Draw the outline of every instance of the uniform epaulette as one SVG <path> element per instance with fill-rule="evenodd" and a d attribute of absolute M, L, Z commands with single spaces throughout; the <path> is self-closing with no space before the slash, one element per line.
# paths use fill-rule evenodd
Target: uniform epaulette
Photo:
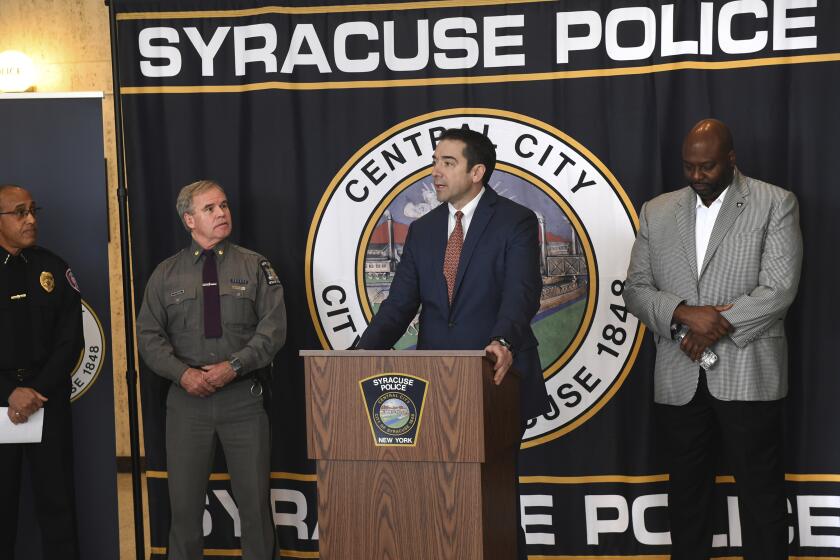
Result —
<path fill-rule="evenodd" d="M 255 257 L 259 259 L 265 259 L 265 257 L 260 254 L 256 252 L 246 248 L 230 242 L 229 246 L 231 249 L 239 251 L 243 254 Z"/>
<path fill-rule="evenodd" d="M 181 250 L 163 260 L 160 264 L 159 266 L 174 260 L 181 256 L 183 252 L 184 253 L 188 251 L 188 249 L 186 248 L 182 248 Z"/>
<path fill-rule="evenodd" d="M 34 254 L 43 257 L 56 260 L 57 262 L 61 263 L 61 265 L 66 267 L 67 265 L 66 261 L 61 257 L 52 251 L 42 246 L 34 245 L 24 250 L 32 254 Z"/>

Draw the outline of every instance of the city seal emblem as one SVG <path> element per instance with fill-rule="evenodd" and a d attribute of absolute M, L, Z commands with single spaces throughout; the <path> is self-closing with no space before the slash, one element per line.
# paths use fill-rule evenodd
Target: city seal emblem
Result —
<path fill-rule="evenodd" d="M 428 381 L 412 375 L 400 373 L 385 373 L 362 379 L 359 383 L 363 402 L 367 412 L 375 445 L 380 446 L 415 446 L 417 443 Z"/>
<path fill-rule="evenodd" d="M 539 355 L 551 404 L 551 411 L 527 422 L 522 447 L 533 447 L 565 435 L 595 415 L 620 389 L 638 353 L 645 327 L 623 306 L 624 279 L 638 226 L 638 217 L 622 186 L 604 163 L 578 141 L 552 125 L 528 116 L 498 109 L 456 108 L 420 115 L 398 124 L 366 143 L 342 166 L 326 188 L 312 222 L 308 238 L 305 269 L 308 302 L 314 326 L 324 349 L 344 349 L 352 347 L 389 293 L 411 223 L 439 205 L 430 175 L 432 157 L 438 138 L 446 129 L 466 127 L 486 134 L 496 146 L 497 165 L 488 183 L 497 193 L 530 208 L 537 215 L 542 283 L 540 307 L 531 324 L 539 342 Z M 404 420 L 409 401 L 390 395 L 381 401 L 378 417 L 389 431 Z M 394 348 L 401 350 L 416 349 L 420 310 Z M 395 437 L 383 429 L 381 437 Z"/>
<path fill-rule="evenodd" d="M 89 390 L 97 379 L 102 369 L 105 356 L 105 334 L 104 329 L 98 317 L 91 306 L 83 299 L 82 304 L 82 319 L 84 342 L 84 347 L 71 376 L 71 387 L 70 399 L 73 403 Z"/>

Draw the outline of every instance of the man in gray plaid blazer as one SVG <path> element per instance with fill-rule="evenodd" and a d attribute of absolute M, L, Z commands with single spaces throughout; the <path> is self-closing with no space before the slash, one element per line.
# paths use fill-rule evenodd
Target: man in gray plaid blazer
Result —
<path fill-rule="evenodd" d="M 633 248 L 624 293 L 627 308 L 651 329 L 657 350 L 654 377 L 656 415 L 666 441 L 669 458 L 669 510 L 673 560 L 709 559 L 712 539 L 712 504 L 717 451 L 721 448 L 736 479 L 745 558 L 749 560 L 787 559 L 787 533 L 782 446 L 782 400 L 787 392 L 787 347 L 784 328 L 784 317 L 796 294 L 802 258 L 802 245 L 797 200 L 791 192 L 742 175 L 736 167 L 731 133 L 722 122 L 710 119 L 699 122 L 685 138 L 682 151 L 684 173 L 689 186 L 656 197 L 642 206 L 639 232 Z M 719 358 L 706 372 L 697 363 L 707 348 Z M 682 325 L 689 329 L 681 343 L 674 339 L 674 334 Z"/>

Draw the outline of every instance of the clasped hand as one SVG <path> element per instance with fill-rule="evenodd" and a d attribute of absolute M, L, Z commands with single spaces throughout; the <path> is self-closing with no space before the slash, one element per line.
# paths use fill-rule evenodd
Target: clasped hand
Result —
<path fill-rule="evenodd" d="M 699 361 L 704 351 L 734 329 L 727 319 L 723 317 L 720 313 L 731 308 L 731 304 L 715 306 L 689 306 L 681 303 L 674 312 L 674 318 L 675 322 L 686 325 L 689 331 L 680 343 L 680 349 L 694 361 Z"/>
<path fill-rule="evenodd" d="M 190 395 L 201 397 L 207 397 L 231 382 L 237 376 L 229 361 L 224 361 L 219 363 L 204 366 L 200 369 L 196 368 L 189 368 L 185 371 L 180 380 L 181 385 Z"/>

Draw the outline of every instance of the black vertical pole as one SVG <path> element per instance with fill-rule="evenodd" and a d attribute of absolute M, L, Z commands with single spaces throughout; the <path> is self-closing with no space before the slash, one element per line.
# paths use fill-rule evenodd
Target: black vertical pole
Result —
<path fill-rule="evenodd" d="M 137 401 L 137 374 L 135 361 L 133 300 L 128 232 L 127 195 L 125 186 L 123 125 L 121 106 L 120 82 L 115 0 L 106 1 L 109 12 L 114 108 L 117 164 L 117 191 L 120 233 L 126 358 L 126 380 L 128 397 L 129 429 L 134 513 L 135 547 L 137 560 L 145 560 L 145 549 L 143 525 L 143 510 Z"/>

